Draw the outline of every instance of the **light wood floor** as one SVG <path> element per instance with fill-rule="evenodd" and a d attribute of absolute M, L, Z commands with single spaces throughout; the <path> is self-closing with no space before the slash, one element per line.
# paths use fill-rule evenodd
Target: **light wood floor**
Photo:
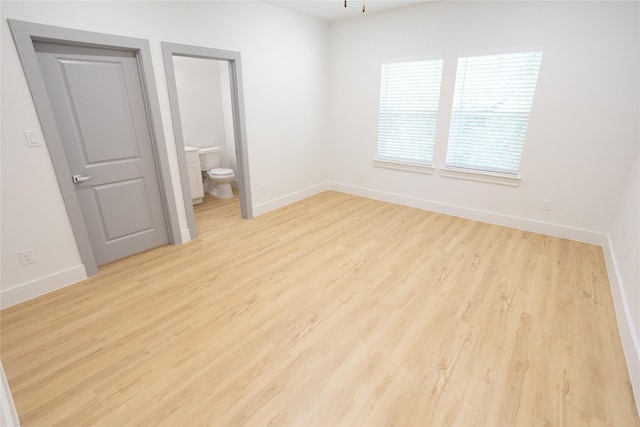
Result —
<path fill-rule="evenodd" d="M 639 425 L 619 338 L 601 248 L 331 192 L 326 192 L 252 220 L 240 220 L 238 201 L 208 201 L 196 209 L 200 238 L 179 247 L 164 247 L 105 266 L 95 278 L 2 311 L 2 360 L 23 425 L 148 425 L 258 425 L 327 426 L 344 425 L 629 426 Z"/>

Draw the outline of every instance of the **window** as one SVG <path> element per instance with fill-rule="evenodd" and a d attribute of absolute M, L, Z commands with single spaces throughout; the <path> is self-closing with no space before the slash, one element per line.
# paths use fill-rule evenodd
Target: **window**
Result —
<path fill-rule="evenodd" d="M 382 64 L 377 160 L 428 166 L 432 164 L 442 69 L 442 58 L 437 59 Z"/>
<path fill-rule="evenodd" d="M 459 58 L 458 63 L 446 166 L 471 170 L 507 174 L 516 176 L 518 172 L 542 55 L 540 51 L 468 57 Z"/>

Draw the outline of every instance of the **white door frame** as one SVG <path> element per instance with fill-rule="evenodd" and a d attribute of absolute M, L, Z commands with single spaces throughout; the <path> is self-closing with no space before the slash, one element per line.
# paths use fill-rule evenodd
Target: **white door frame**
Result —
<path fill-rule="evenodd" d="M 197 236 L 197 232 L 190 192 L 187 168 L 184 152 L 184 139 L 178 97 L 173 56 L 177 56 L 228 61 L 230 66 L 231 97 L 237 172 L 242 218 L 249 219 L 253 217 L 251 200 L 249 168 L 245 124 L 243 92 L 240 53 L 238 52 L 181 44 L 162 42 L 163 57 L 170 102 L 176 149 L 181 177 L 182 189 L 189 228 L 192 240 Z"/>
<path fill-rule="evenodd" d="M 152 67 L 150 47 L 148 40 L 65 28 L 14 20 L 8 21 L 47 144 L 48 149 L 80 254 L 87 276 L 97 275 L 97 266 L 74 186 L 70 177 L 70 172 L 60 136 L 33 45 L 33 41 L 44 41 L 83 46 L 124 50 L 134 52 L 137 57 L 146 105 L 156 164 L 170 243 L 176 244 L 181 242 L 177 208 L 171 179 L 168 154 L 162 128 L 160 110 Z"/>

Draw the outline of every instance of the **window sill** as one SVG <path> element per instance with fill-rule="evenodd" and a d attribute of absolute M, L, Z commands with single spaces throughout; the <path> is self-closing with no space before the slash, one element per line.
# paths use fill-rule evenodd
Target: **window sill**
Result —
<path fill-rule="evenodd" d="M 445 177 L 470 180 L 497 184 L 516 187 L 520 185 L 521 178 L 520 175 L 513 175 L 479 171 L 447 167 L 443 167 L 441 170 L 441 175 Z"/>
<path fill-rule="evenodd" d="M 434 174 L 435 168 L 431 166 L 419 164 L 411 163 L 406 163 L 386 160 L 374 159 L 373 163 L 375 167 L 406 171 L 410 172 L 426 174 Z"/>

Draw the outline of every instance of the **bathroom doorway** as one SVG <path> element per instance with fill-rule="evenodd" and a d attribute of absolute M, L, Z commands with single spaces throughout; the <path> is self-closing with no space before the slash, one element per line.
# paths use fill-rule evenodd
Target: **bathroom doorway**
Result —
<path fill-rule="evenodd" d="M 252 215 L 242 93 L 240 54 L 236 52 L 162 42 L 162 46 L 179 164 L 185 205 L 190 234 L 192 239 L 198 236 L 192 202 L 192 190 L 195 177 L 190 177 L 186 151 L 214 146 L 219 148 L 221 161 L 220 167 L 231 169 L 235 172 L 234 184 L 239 194 L 241 216 L 249 219 Z M 203 184 L 205 195 L 210 185 L 208 178 Z"/>

